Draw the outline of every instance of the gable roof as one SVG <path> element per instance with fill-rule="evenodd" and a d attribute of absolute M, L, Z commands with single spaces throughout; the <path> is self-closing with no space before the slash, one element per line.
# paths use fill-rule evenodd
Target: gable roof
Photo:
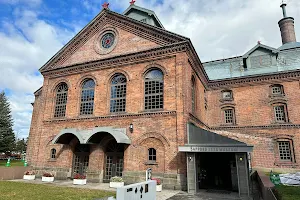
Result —
<path fill-rule="evenodd" d="M 163 46 L 179 42 L 190 41 L 189 38 L 182 36 L 166 30 L 141 22 L 120 14 L 107 9 L 103 9 L 100 13 L 79 32 L 64 46 L 51 58 L 39 69 L 41 73 L 45 71 L 52 70 L 58 65 L 69 57 L 78 47 L 82 45 L 102 27 L 111 21 L 115 26 L 119 25 L 126 29 L 126 31 L 134 33 L 153 41 Z"/>
<path fill-rule="evenodd" d="M 277 53 L 280 51 L 276 49 L 266 45 L 264 45 L 260 43 L 259 43 L 255 46 L 242 56 L 242 58 L 248 58 L 251 53 L 252 53 L 259 48 L 263 48 L 270 51 L 275 54 L 276 53 Z"/>
<path fill-rule="evenodd" d="M 134 4 L 130 5 L 123 13 L 123 15 L 127 15 L 126 16 L 131 12 L 135 10 L 136 10 L 146 13 L 154 19 L 157 23 L 158 25 L 159 23 L 160 28 L 161 28 L 165 29 L 164 28 L 162 24 L 157 16 L 154 11 L 144 8 L 137 6 Z"/>

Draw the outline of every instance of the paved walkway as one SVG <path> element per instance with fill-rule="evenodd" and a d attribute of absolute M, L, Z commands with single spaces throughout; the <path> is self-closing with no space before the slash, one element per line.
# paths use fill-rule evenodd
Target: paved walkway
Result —
<path fill-rule="evenodd" d="M 169 198 L 168 200 L 240 200 L 240 199 L 236 193 L 228 194 L 223 194 L 211 193 L 207 193 L 203 191 L 202 191 L 201 195 L 191 195 L 187 193 L 183 192 L 181 192 Z"/>
<path fill-rule="evenodd" d="M 46 182 L 42 182 L 41 179 L 38 179 L 31 181 L 20 179 L 16 179 L 18 180 L 12 180 L 10 181 L 23 182 L 38 184 L 45 184 L 59 186 L 64 187 L 81 188 L 92 189 L 103 190 L 112 191 L 116 191 L 116 189 L 112 188 L 109 187 L 109 183 L 88 183 L 85 185 L 73 185 L 73 182 L 69 180 L 56 180 L 53 182 L 48 183 Z M 179 193 L 181 191 L 169 190 L 164 190 L 161 192 L 157 192 L 157 200 L 166 200 L 175 195 Z"/>

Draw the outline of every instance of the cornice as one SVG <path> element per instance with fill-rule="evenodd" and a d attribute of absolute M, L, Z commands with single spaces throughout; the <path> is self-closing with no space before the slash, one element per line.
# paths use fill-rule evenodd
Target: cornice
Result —
<path fill-rule="evenodd" d="M 250 86 L 266 84 L 280 83 L 282 82 L 299 80 L 300 76 L 300 70 L 294 70 L 292 71 L 280 72 L 269 74 L 251 76 L 234 78 L 228 79 L 218 80 L 212 81 L 210 80 L 208 84 L 209 89 L 213 90 L 222 89 L 229 87 L 233 88 L 236 87 Z"/>
<path fill-rule="evenodd" d="M 210 130 L 239 130 L 244 129 L 242 130 L 249 129 L 296 129 L 300 128 L 300 124 L 270 124 L 272 125 L 255 126 L 226 126 L 210 127 Z"/>
<path fill-rule="evenodd" d="M 195 116 L 191 113 L 189 113 L 189 117 L 192 122 L 195 122 L 201 125 L 202 126 L 203 126 L 208 129 L 210 129 L 210 127 Z"/>
<path fill-rule="evenodd" d="M 214 130 L 221 130 L 219 131 L 226 130 L 238 130 L 253 129 L 251 130 L 258 129 L 295 129 L 300 128 L 300 124 L 275 124 L 259 126 L 217 126 L 211 127 L 206 124 L 199 119 L 191 113 L 189 113 L 189 117 L 192 122 L 195 122 L 202 126 L 203 126 L 209 130 L 213 131 Z"/>
<path fill-rule="evenodd" d="M 36 96 L 40 96 L 42 92 L 42 88 L 44 87 L 40 87 L 39 89 L 34 92 L 35 97 Z"/>
<path fill-rule="evenodd" d="M 207 88 L 207 85 L 209 80 L 208 75 L 207 75 L 199 57 L 190 40 L 189 39 L 188 45 L 188 49 L 187 53 L 189 58 L 189 61 L 191 66 L 200 78 L 201 82 L 202 82 L 204 87 Z"/>
<path fill-rule="evenodd" d="M 122 66 L 137 63 L 151 61 L 156 60 L 170 56 L 174 56 L 175 53 L 182 52 L 186 51 L 187 46 L 186 43 L 188 42 L 179 42 L 181 43 L 172 44 L 164 47 L 160 47 L 134 53 L 120 55 L 100 60 L 83 63 L 67 66 L 63 68 L 48 70 L 41 73 L 45 76 L 54 77 L 58 77 L 76 73 L 78 73 L 95 70 L 100 69 L 104 69 Z"/>
<path fill-rule="evenodd" d="M 87 120 L 97 120 L 101 119 L 103 120 L 107 120 L 116 119 L 114 120 L 122 119 L 127 118 L 125 119 L 131 118 L 129 119 L 136 118 L 145 118 L 163 116 L 172 116 L 176 115 L 176 111 L 162 111 L 158 112 L 147 112 L 136 114 L 121 114 L 115 115 L 97 116 L 78 117 L 72 118 L 54 119 L 55 118 L 48 120 L 44 120 L 45 123 L 49 123 L 56 122 L 54 123 L 61 122 L 73 122 Z"/>

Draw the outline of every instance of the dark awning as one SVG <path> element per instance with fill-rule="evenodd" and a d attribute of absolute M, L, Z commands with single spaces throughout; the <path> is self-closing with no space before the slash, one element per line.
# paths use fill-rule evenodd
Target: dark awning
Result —
<path fill-rule="evenodd" d="M 195 126 L 195 125 L 188 123 L 187 127 L 188 133 L 188 144 L 179 147 L 179 151 L 182 152 L 250 152 L 253 150 L 253 146 L 250 146 L 243 142 L 226 137 L 218 134 Z"/>
<path fill-rule="evenodd" d="M 127 144 L 131 144 L 131 140 L 129 138 L 126 133 L 126 128 L 103 127 L 102 127 L 98 127 L 94 128 L 85 130 L 73 129 L 64 129 L 60 131 L 60 132 L 52 141 L 53 144 L 69 144 L 71 140 L 75 137 L 77 138 L 80 144 L 84 144 L 99 143 L 104 136 L 110 135 L 115 139 L 117 143 Z"/>

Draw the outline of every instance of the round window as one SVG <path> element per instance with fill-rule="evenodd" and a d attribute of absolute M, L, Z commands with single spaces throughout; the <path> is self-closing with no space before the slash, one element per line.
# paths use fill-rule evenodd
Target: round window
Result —
<path fill-rule="evenodd" d="M 104 34 L 101 40 L 101 44 L 103 48 L 107 49 L 113 46 L 115 39 L 115 38 L 114 34 L 110 33 L 106 33 L 105 36 Z"/>

